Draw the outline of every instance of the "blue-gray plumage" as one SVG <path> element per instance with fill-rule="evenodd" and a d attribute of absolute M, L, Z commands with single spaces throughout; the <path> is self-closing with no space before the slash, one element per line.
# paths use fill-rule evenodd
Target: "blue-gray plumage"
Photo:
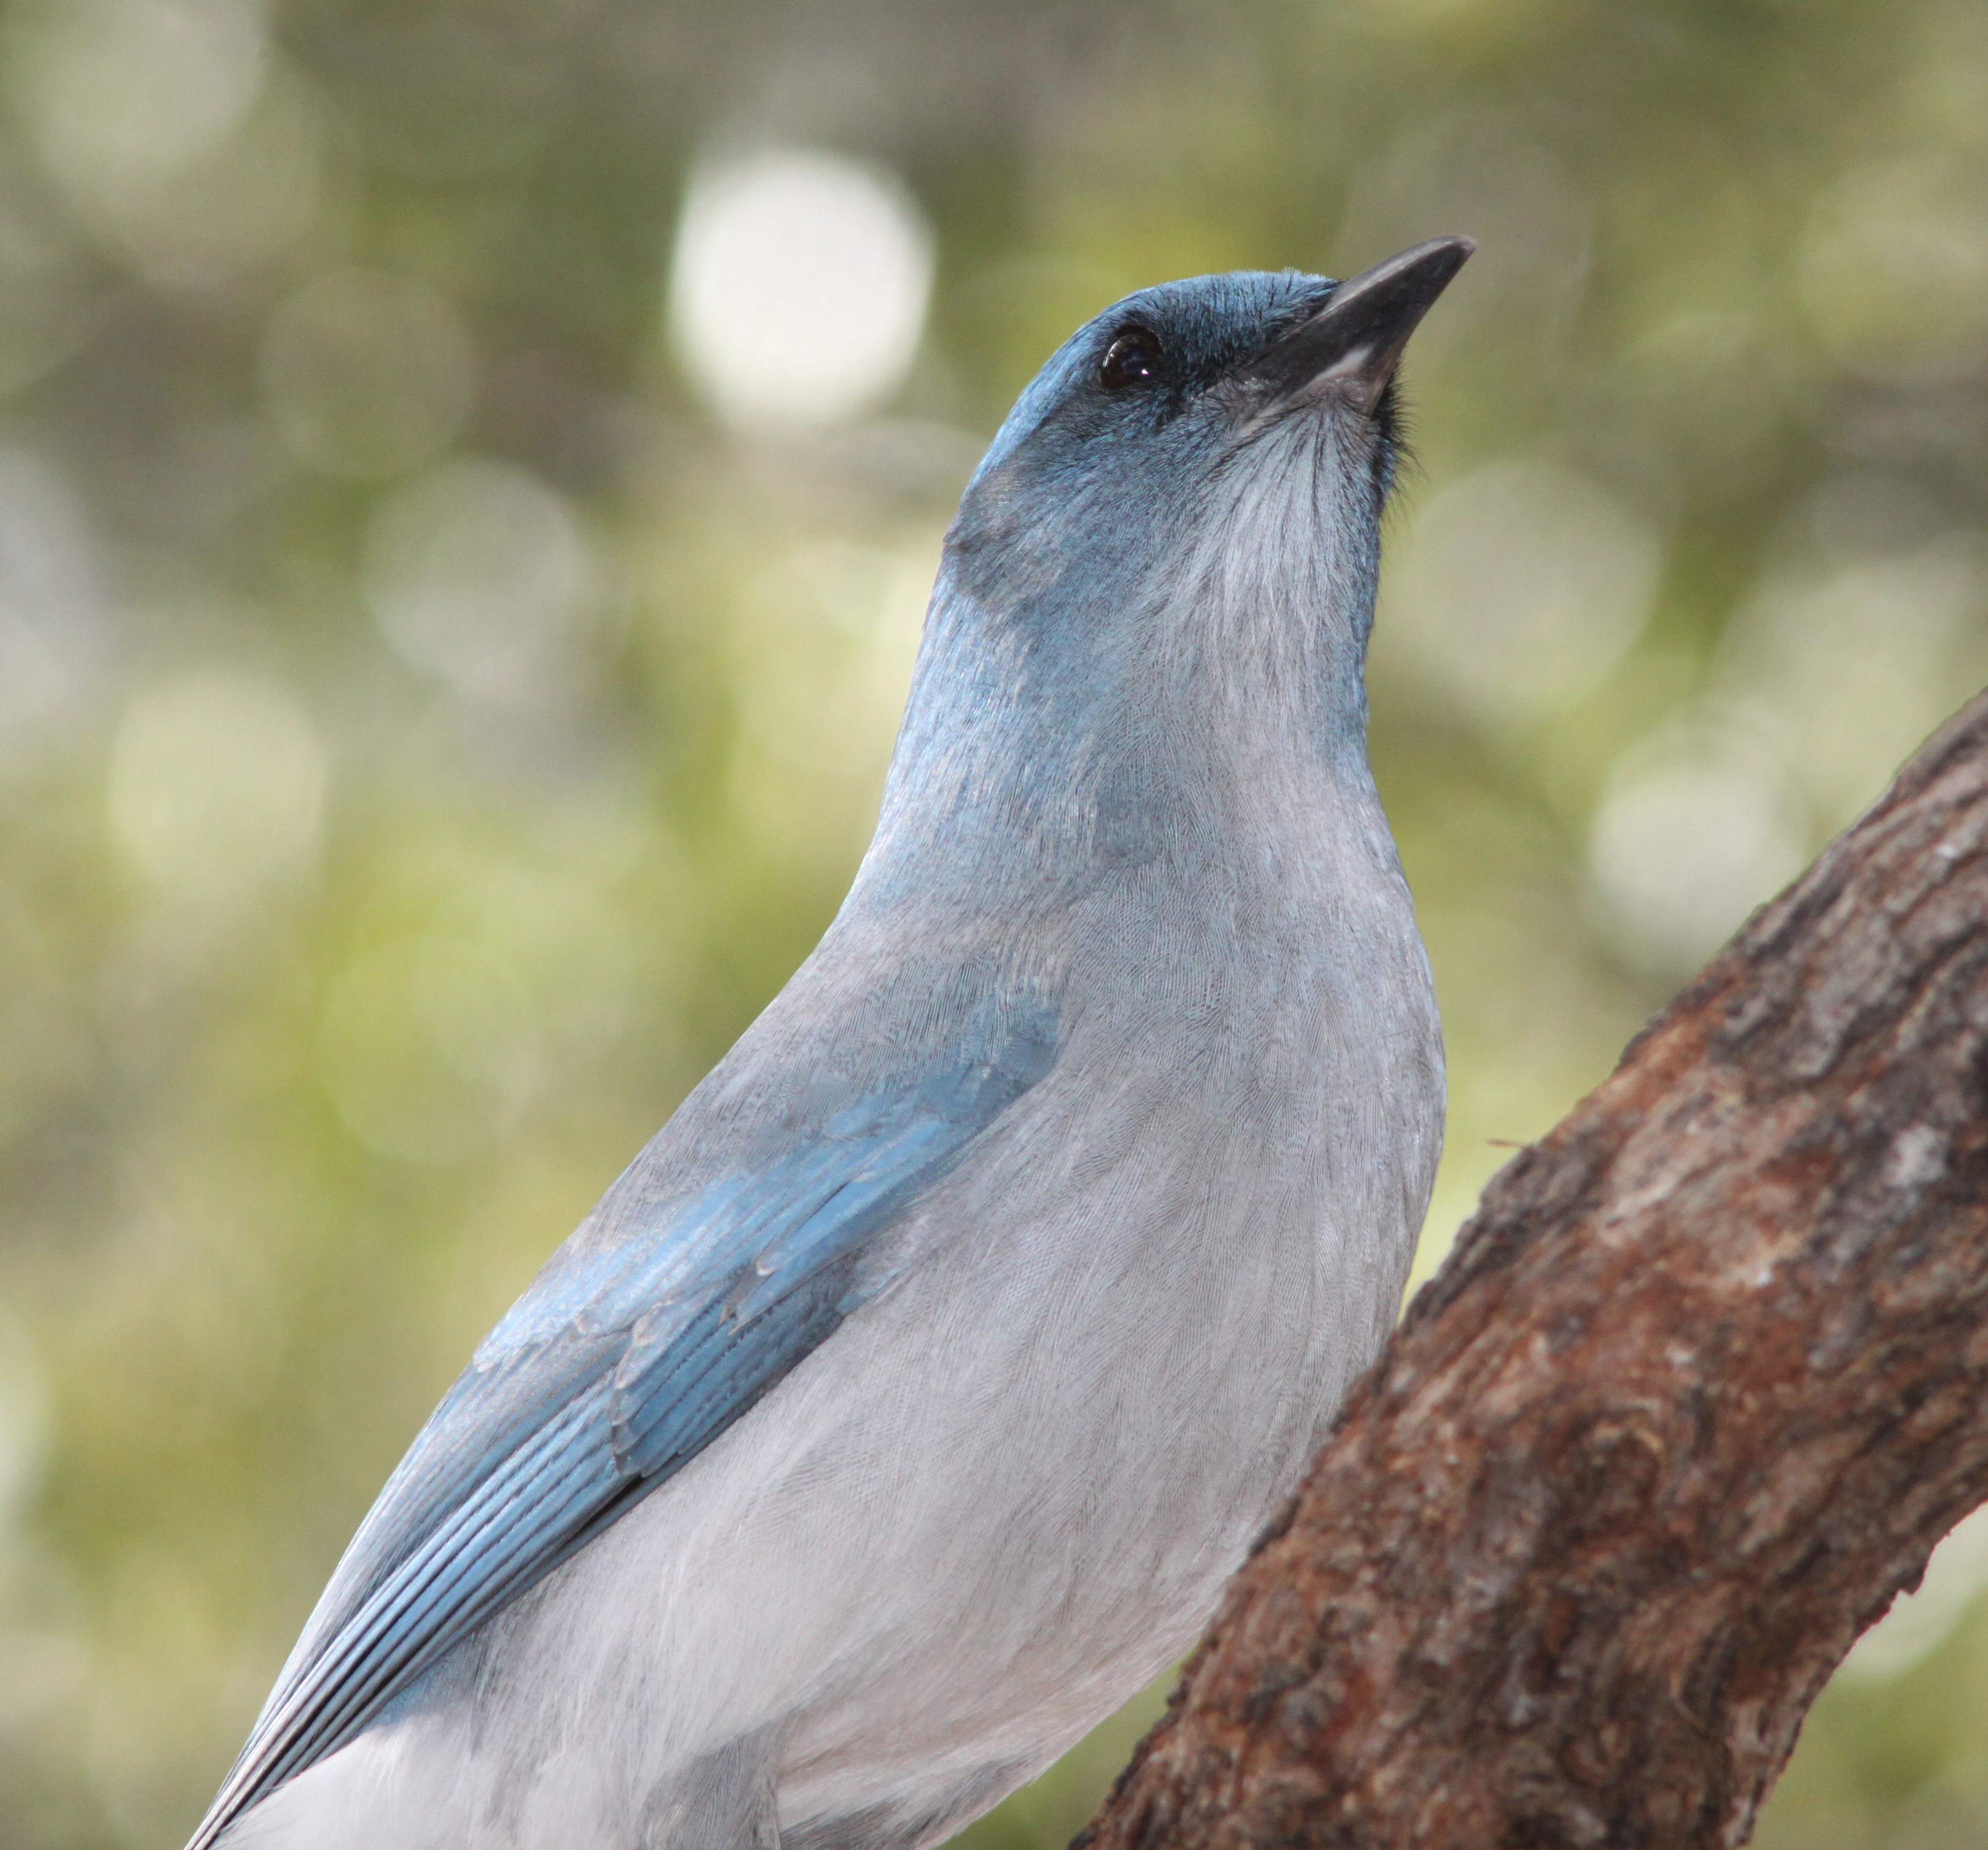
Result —
<path fill-rule="evenodd" d="M 1026 1780 L 1183 1650 L 1391 1325 L 1441 1139 L 1442 1052 L 1425 961 L 1366 761 L 1363 665 L 1393 448 L 1391 379 L 1405 340 L 1471 248 L 1454 238 L 1422 245 L 1344 285 L 1296 273 L 1210 277 L 1141 291 L 1073 336 L 1021 397 L 969 488 L 947 544 L 874 842 L 822 944 L 486 1339 L 361 1525 L 193 1845 L 238 1850 L 916 1850 Z"/>

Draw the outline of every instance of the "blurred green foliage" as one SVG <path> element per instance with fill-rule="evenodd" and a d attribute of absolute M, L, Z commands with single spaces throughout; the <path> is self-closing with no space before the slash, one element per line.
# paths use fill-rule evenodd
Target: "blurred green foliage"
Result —
<path fill-rule="evenodd" d="M 806 952 L 837 902 L 865 837 L 942 528 L 978 447 L 1051 346 L 1116 294 L 1163 277 L 1238 265 L 1354 269 L 1432 232 L 1470 231 L 1483 246 L 1411 352 L 1418 464 L 1398 498 L 1374 670 L 1374 755 L 1431 943 L 1454 1059 L 1451 1137 L 1424 1272 L 1504 1151 L 1554 1121 L 1683 974 L 1874 793 L 1898 757 L 1988 674 L 1988 12 L 1972 0 L 1188 0 L 1175 5 L 912 0 L 11 0 L 0 42 L 0 1847 L 172 1846 L 199 1813 L 341 1546 L 420 1420 L 536 1265 Z M 903 380 L 789 427 L 752 424 L 666 329 L 678 213 L 695 174 L 781 147 L 853 156 L 887 201 L 935 263 L 928 319 Z M 1826 1693 L 1761 1835 L 1774 1846 L 1964 1845 L 1988 1835 L 1988 1547 L 1963 1538 L 1915 1606 Z M 1154 1696 L 974 1831 L 980 1850 L 1060 1845 L 1122 1758 Z M 793 356 L 740 321 L 747 396 Z M 790 279 L 804 346 L 833 319 L 804 264 Z"/>

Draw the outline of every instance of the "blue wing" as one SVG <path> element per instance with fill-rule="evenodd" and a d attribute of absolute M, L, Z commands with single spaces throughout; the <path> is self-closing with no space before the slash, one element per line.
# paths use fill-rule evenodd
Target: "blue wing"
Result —
<path fill-rule="evenodd" d="M 1054 1058 L 1054 1018 L 1040 1001 L 1010 999 L 984 1008 L 946 1058 L 871 1091 L 812 1128 L 773 1160 L 716 1181 L 607 1251 L 570 1243 L 492 1334 L 420 1434 L 353 1540 L 189 1850 L 203 1850 L 241 1812 L 360 1733 L 409 1683 L 496 1609 L 516 1598 L 668 1477 L 754 1405 L 888 1278 L 858 1265 L 872 1239 L 955 1164 L 972 1139 L 1047 1071 Z"/>

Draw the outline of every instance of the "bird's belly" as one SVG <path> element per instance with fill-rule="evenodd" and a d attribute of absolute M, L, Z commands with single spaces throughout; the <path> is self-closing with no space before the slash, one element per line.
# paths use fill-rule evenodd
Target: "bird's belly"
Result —
<path fill-rule="evenodd" d="M 1019 1213 L 1012 1192 L 974 1227 L 970 1187 L 946 1205 L 968 1217 L 961 1237 L 867 1307 L 782 1385 L 763 1419 L 750 1416 L 491 1629 L 478 1680 L 481 1750 L 523 1771 L 535 1741 L 589 1742 L 624 1813 L 651 1788 L 744 1740 L 765 1744 L 783 1830 L 802 1845 L 928 1842 L 1033 1774 L 1178 1658 L 1208 1618 L 1222 1585 L 1292 1488 L 1345 1386 L 1371 1357 L 1391 1320 L 1412 1235 L 1397 1190 L 1329 1203 L 1309 1172 L 1270 1188 L 1254 1143 L 1222 1161 L 1188 1161 L 1155 1141 Z"/>

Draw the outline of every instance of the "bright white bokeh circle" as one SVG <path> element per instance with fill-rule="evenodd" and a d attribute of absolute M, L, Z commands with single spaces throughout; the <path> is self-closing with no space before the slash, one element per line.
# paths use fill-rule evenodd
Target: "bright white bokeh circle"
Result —
<path fill-rule="evenodd" d="M 885 168 L 824 150 L 783 147 L 700 168 L 693 176 L 681 214 L 672 261 L 669 312 L 674 346 L 688 376 L 722 420 L 735 427 L 760 431 L 824 428 L 859 414 L 886 398 L 904 380 L 921 336 L 932 277 L 934 245 L 928 222 L 902 184 Z"/>

